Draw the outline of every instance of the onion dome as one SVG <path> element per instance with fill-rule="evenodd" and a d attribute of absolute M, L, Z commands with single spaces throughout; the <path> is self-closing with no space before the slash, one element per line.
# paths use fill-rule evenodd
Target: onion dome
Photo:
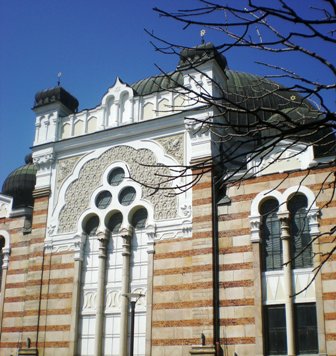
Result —
<path fill-rule="evenodd" d="M 66 107 L 72 112 L 76 112 L 78 108 L 79 104 L 78 100 L 64 89 L 60 85 L 51 89 L 48 89 L 38 92 L 35 96 L 34 106 L 33 109 L 44 106 L 50 104 L 58 102 L 62 104 Z"/>
<path fill-rule="evenodd" d="M 33 206 L 33 198 L 32 193 L 34 189 L 36 181 L 36 174 L 37 170 L 36 166 L 32 162 L 32 155 L 30 154 L 25 157 L 25 165 L 18 168 L 11 173 L 9 175 L 5 180 L 2 187 L 2 193 L 9 196 L 13 197 L 13 209 L 29 207 Z"/>

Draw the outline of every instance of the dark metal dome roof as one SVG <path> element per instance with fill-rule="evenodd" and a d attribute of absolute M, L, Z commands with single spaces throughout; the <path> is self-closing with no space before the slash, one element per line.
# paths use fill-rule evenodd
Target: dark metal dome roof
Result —
<path fill-rule="evenodd" d="M 34 109 L 43 106 L 56 102 L 60 102 L 69 109 L 73 112 L 77 111 L 79 103 L 77 99 L 69 93 L 63 88 L 59 86 L 53 88 L 44 90 L 39 92 L 35 95 Z"/>
<path fill-rule="evenodd" d="M 157 76 L 153 76 L 139 81 L 131 85 L 132 89 L 134 90 L 136 95 L 141 96 L 149 95 L 155 92 L 166 90 L 170 90 L 182 85 L 183 83 L 183 76 L 180 72 L 176 71 L 176 72 L 164 74 Z"/>
<path fill-rule="evenodd" d="M 36 174 L 37 170 L 36 166 L 32 163 L 31 154 L 26 157 L 26 165 L 20 167 L 11 172 L 6 179 L 3 184 L 2 189 L 2 193 L 9 196 L 13 197 L 13 207 L 14 209 L 26 207 L 33 206 L 33 198 L 32 193 L 34 189 L 36 181 Z"/>

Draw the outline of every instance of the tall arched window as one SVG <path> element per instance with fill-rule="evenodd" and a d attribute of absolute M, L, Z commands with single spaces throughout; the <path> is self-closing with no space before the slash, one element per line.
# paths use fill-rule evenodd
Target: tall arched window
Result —
<path fill-rule="evenodd" d="M 104 336 L 103 340 L 104 344 L 104 355 L 109 356 L 119 355 L 120 323 L 121 317 L 120 304 L 121 298 L 120 291 L 122 287 L 122 272 L 123 258 L 122 256 L 123 246 L 122 238 L 119 233 L 120 228 L 123 221 L 123 217 L 121 212 L 115 211 L 109 218 L 106 225 L 110 232 L 110 236 L 107 247 L 107 253 L 105 285 L 105 300 L 104 323 Z"/>
<path fill-rule="evenodd" d="M 143 207 L 136 209 L 131 219 L 131 224 L 134 228 L 132 240 L 131 272 L 131 285 L 130 287 L 131 291 L 140 292 L 147 289 L 148 265 L 148 255 L 147 250 L 148 236 L 144 230 L 146 225 L 148 214 L 147 210 Z M 146 331 L 146 308 L 145 301 L 142 297 L 138 302 L 136 306 L 135 313 L 134 345 L 134 355 L 145 355 Z"/>
<path fill-rule="evenodd" d="M 307 198 L 302 194 L 296 194 L 289 200 L 287 206 L 290 213 L 290 223 L 291 245 L 291 251 L 292 267 L 293 269 L 300 268 L 307 268 L 313 266 L 312 255 L 311 236 L 310 236 L 308 220 L 307 215 Z"/>
<path fill-rule="evenodd" d="M 277 270 L 282 269 L 283 258 L 282 253 L 282 245 L 280 235 L 281 235 L 280 226 L 280 222 L 277 215 L 279 205 L 276 199 L 272 198 L 267 200 L 263 203 L 260 208 L 260 213 L 262 217 L 261 224 L 262 250 L 262 265 L 263 271 Z"/>
<path fill-rule="evenodd" d="M 94 354 L 96 313 L 96 298 L 98 274 L 98 266 L 99 242 L 95 236 L 99 223 L 99 219 L 97 215 L 92 215 L 87 221 L 83 229 L 87 235 L 87 237 L 84 249 L 81 282 L 81 305 L 79 319 L 79 323 L 80 329 L 78 342 L 79 354 L 83 356 L 85 355 L 90 356 Z"/>

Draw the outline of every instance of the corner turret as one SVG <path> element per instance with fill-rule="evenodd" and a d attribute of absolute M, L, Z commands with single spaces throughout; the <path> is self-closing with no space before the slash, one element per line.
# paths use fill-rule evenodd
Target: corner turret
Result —
<path fill-rule="evenodd" d="M 79 103 L 77 99 L 60 86 L 57 87 L 38 92 L 35 96 L 33 110 L 36 114 L 36 120 L 35 127 L 36 125 L 34 146 L 45 143 L 56 141 L 58 138 L 58 124 L 61 118 L 69 115 L 77 111 Z"/>

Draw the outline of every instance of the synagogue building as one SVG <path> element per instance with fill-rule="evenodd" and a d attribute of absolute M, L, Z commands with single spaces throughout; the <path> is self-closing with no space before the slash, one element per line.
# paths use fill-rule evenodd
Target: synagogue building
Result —
<path fill-rule="evenodd" d="M 226 59 L 209 43 L 181 52 L 176 68 L 169 74 L 164 73 L 129 84 L 117 78 L 94 108 L 78 111 L 79 101 L 61 86 L 41 91 L 34 96 L 35 138 L 25 164 L 9 174 L 3 183 L 0 198 L 0 355 L 89 356 L 128 356 L 132 350 L 136 356 L 237 355 L 336 355 L 336 254 L 326 255 L 335 247 L 336 196 L 335 191 L 335 135 L 322 130 L 295 140 L 287 138 L 275 140 L 274 132 L 284 113 L 296 122 L 312 122 L 316 110 L 296 93 L 258 76 L 229 69 Z M 260 134 L 248 128 L 256 121 L 252 111 L 273 123 L 275 128 Z M 243 110 L 219 111 L 220 105 L 211 105 L 206 97 L 216 98 Z M 226 139 L 230 126 L 241 129 L 240 134 Z M 236 160 L 226 159 L 235 154 Z"/>

